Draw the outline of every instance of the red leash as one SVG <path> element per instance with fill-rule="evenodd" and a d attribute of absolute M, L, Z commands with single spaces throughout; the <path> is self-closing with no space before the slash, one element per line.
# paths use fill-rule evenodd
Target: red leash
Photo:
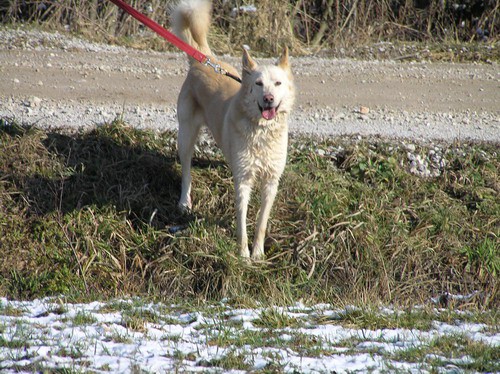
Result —
<path fill-rule="evenodd" d="M 241 83 L 241 79 L 238 77 L 228 72 L 219 65 L 211 62 L 209 57 L 208 57 L 167 30 L 157 23 L 138 11 L 126 3 L 122 0 L 109 0 L 112 2 L 123 10 L 168 41 L 202 64 L 212 67 L 216 73 L 229 76 Z"/>

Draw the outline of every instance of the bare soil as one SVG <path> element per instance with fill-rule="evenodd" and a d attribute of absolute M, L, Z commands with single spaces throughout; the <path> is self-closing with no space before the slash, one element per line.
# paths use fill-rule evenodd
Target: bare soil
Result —
<path fill-rule="evenodd" d="M 459 140 L 500 141 L 500 69 L 498 64 L 412 62 L 402 61 L 361 61 L 350 59 L 330 59 L 315 57 L 295 57 L 292 61 L 298 93 L 296 109 L 290 124 L 292 132 L 332 136 L 357 134 L 365 136 L 378 135 L 391 138 L 408 138 L 414 140 Z M 176 99 L 187 69 L 186 59 L 182 53 L 163 53 L 94 44 L 57 34 L 0 30 L 0 116 L 12 118 L 44 127 L 61 127 L 84 128 L 121 116 L 133 126 L 160 129 L 172 129 L 176 127 L 175 112 Z M 225 56 L 221 58 L 239 67 L 239 58 Z M 368 108 L 368 113 L 360 113 L 361 106 Z M 263 64 L 272 61 L 260 59 Z"/>

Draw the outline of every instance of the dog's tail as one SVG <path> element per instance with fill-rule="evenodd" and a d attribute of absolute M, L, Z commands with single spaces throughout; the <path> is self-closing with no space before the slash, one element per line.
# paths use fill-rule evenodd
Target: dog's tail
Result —
<path fill-rule="evenodd" d="M 212 55 L 211 51 L 208 45 L 207 36 L 211 21 L 211 2 L 208 0 L 181 0 L 173 9 L 171 20 L 174 34 L 186 42 L 206 55 Z M 189 61 L 194 61 L 191 57 Z"/>

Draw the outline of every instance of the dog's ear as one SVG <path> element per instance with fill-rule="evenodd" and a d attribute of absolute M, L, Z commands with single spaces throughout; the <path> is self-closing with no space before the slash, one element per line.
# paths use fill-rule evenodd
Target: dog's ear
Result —
<path fill-rule="evenodd" d="M 257 64 L 251 57 L 246 49 L 244 47 L 243 51 L 242 64 L 244 73 L 250 73 L 256 69 L 257 68 Z"/>
<path fill-rule="evenodd" d="M 290 70 L 289 59 L 289 51 L 287 46 L 286 45 L 276 65 L 285 70 L 288 71 Z"/>

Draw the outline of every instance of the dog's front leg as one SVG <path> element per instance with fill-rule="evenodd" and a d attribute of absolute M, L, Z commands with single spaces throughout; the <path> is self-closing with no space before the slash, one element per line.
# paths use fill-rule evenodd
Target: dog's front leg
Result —
<path fill-rule="evenodd" d="M 278 187 L 278 181 L 267 181 L 263 183 L 261 191 L 261 207 L 259 211 L 254 242 L 252 252 L 252 259 L 258 260 L 264 258 L 264 244 L 266 232 L 267 224 L 270 215 L 271 209 L 277 193 Z"/>
<path fill-rule="evenodd" d="M 252 187 L 251 183 L 238 181 L 235 181 L 236 207 L 237 241 L 240 251 L 240 256 L 244 258 L 249 258 L 250 254 L 248 246 L 247 227 L 246 221 L 249 201 L 250 199 Z"/>

